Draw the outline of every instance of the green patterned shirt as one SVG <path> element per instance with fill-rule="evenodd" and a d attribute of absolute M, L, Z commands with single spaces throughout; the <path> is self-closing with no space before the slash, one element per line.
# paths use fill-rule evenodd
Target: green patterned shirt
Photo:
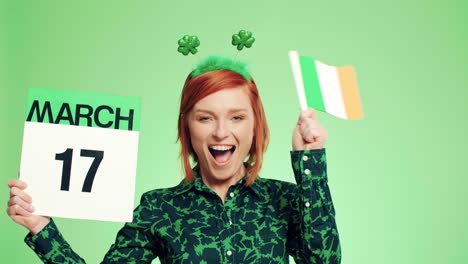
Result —
<path fill-rule="evenodd" d="M 325 149 L 304 151 L 291 151 L 292 166 L 297 184 L 275 180 L 259 178 L 249 187 L 244 186 L 245 179 L 230 187 L 224 205 L 218 195 L 203 183 L 195 168 L 196 179 L 189 183 L 182 183 L 175 187 L 150 191 L 142 195 L 140 204 L 134 211 L 133 222 L 126 223 L 118 233 L 115 242 L 104 257 L 103 263 L 149 263 L 158 256 L 162 263 L 289 263 L 289 254 L 294 258 L 296 263 L 340 263 L 341 256 L 339 239 L 335 221 L 335 213 L 327 182 Z M 86 263 L 81 257 L 75 253 L 59 232 L 52 220 L 42 231 L 33 236 L 29 234 L 24 240 L 34 250 L 44 263 Z"/>

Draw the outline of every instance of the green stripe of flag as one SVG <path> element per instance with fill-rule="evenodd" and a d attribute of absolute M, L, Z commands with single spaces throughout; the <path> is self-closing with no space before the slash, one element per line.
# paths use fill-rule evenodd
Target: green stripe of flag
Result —
<path fill-rule="evenodd" d="M 326 112 L 321 92 L 316 68 L 314 59 L 307 57 L 303 56 L 299 56 L 304 85 L 304 88 L 306 99 L 308 106 L 321 111 Z"/>

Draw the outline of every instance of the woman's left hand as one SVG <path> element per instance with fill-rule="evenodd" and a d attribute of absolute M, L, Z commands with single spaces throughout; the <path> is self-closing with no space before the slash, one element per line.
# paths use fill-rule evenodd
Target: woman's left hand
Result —
<path fill-rule="evenodd" d="M 320 149 L 324 147 L 328 134 L 324 127 L 319 124 L 316 119 L 315 112 L 313 109 L 308 109 L 300 113 L 298 121 L 293 132 L 292 142 L 292 146 L 293 150 L 307 150 Z"/>

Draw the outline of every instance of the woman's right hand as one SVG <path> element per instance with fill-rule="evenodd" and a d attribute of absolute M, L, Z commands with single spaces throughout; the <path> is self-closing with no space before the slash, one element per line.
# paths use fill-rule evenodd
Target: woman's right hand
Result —
<path fill-rule="evenodd" d="M 10 197 L 8 203 L 7 213 L 13 221 L 25 227 L 34 235 L 41 231 L 50 221 L 50 218 L 45 216 L 33 215 L 32 213 L 34 209 L 32 205 L 32 199 L 24 190 L 27 186 L 26 182 L 16 179 L 11 179 L 7 182 L 10 189 Z"/>

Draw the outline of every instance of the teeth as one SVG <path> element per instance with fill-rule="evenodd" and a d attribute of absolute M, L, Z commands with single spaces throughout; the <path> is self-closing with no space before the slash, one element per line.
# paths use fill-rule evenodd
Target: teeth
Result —
<path fill-rule="evenodd" d="M 233 148 L 233 146 L 217 145 L 213 145 L 215 146 L 210 146 L 208 147 L 214 150 L 220 151 L 224 151 L 229 150 Z"/>

